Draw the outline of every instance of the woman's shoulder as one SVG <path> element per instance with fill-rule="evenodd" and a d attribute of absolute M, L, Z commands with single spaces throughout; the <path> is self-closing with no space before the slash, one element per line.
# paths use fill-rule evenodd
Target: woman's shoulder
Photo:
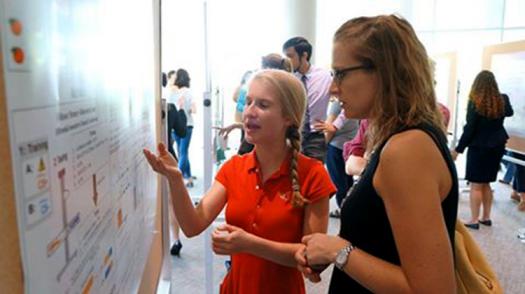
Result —
<path fill-rule="evenodd" d="M 224 162 L 222 166 L 224 167 L 231 168 L 237 171 L 243 170 L 244 169 L 248 169 L 256 166 L 256 162 L 255 157 L 252 150 L 252 152 L 246 153 L 241 155 L 237 154 L 234 155 Z"/>
<path fill-rule="evenodd" d="M 439 147 L 436 140 L 439 140 L 437 134 L 434 134 L 432 130 L 426 130 L 419 128 L 414 128 L 395 134 L 389 138 L 380 151 L 381 164 L 393 164 L 399 168 L 406 165 L 418 164 L 426 164 L 429 162 L 430 156 L 437 156 L 441 157 Z"/>
<path fill-rule="evenodd" d="M 438 134 L 433 134 L 437 131 L 430 128 L 426 129 L 422 128 L 411 128 L 395 134 L 390 137 L 387 141 L 383 149 L 391 149 L 397 152 L 405 150 L 418 149 L 421 147 L 419 144 L 429 143 L 433 143 L 431 136 L 435 136 Z"/>

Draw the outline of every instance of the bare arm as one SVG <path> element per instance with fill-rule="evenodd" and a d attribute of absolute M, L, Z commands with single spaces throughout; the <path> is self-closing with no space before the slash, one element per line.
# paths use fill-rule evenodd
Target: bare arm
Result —
<path fill-rule="evenodd" d="M 454 293 L 456 288 L 455 281 L 452 249 L 441 210 L 441 202 L 448 193 L 452 184 L 449 172 L 439 151 L 429 136 L 420 131 L 413 130 L 394 136 L 383 150 L 374 180 L 374 185 L 383 199 L 399 253 L 402 267 L 390 264 L 359 250 L 349 258 L 345 271 L 369 289 L 377 293 L 392 293 L 392 289 L 398 289 L 400 293 Z M 371 269 L 375 269 L 372 274 Z"/>
<path fill-rule="evenodd" d="M 324 133 L 326 143 L 330 142 L 334 136 L 337 130 L 337 128 L 333 125 L 333 121 L 335 120 L 337 116 L 333 115 L 329 115 L 325 121 L 319 120 L 317 120 L 314 124 L 314 128 L 316 131 L 320 131 Z"/>
<path fill-rule="evenodd" d="M 219 136 L 228 137 L 229 133 L 235 129 L 243 129 L 243 123 L 236 122 L 222 128 L 218 127 L 216 127 L 219 131 Z"/>
<path fill-rule="evenodd" d="M 227 225 L 222 228 L 230 233 L 226 235 L 220 235 L 217 231 L 213 233 L 214 251 L 218 254 L 232 254 L 238 252 L 245 252 L 285 266 L 296 267 L 297 265 L 294 255 L 300 248 L 305 247 L 300 243 L 286 243 L 273 241 L 245 232 L 242 229 Z M 316 202 L 306 206 L 305 211 L 303 233 L 308 234 L 318 232 L 326 233 L 328 221 L 328 216 L 329 198 L 326 197 Z"/>
<path fill-rule="evenodd" d="M 237 103 L 238 98 L 240 90 L 240 86 L 238 86 L 234 91 L 232 98 L 235 103 Z"/>
<path fill-rule="evenodd" d="M 193 100 L 191 104 L 191 109 L 190 109 L 192 114 L 196 114 L 197 110 L 197 107 L 195 102 Z"/>
<path fill-rule="evenodd" d="M 206 193 L 196 208 L 194 207 L 191 199 L 181 177 L 180 178 L 169 180 L 170 196 L 172 200 L 174 212 L 181 228 L 187 237 L 192 237 L 198 235 L 208 227 L 215 219 L 226 204 L 226 190 L 222 184 L 216 181 L 214 181 L 211 187 Z"/>
<path fill-rule="evenodd" d="M 295 252 L 303 245 L 300 243 L 283 243 L 271 241 L 254 236 L 255 237 L 252 241 L 249 247 L 248 253 L 250 253 L 282 265 L 293 267 L 297 266 L 294 256 Z M 315 233 L 326 233 L 328 225 L 329 197 L 326 197 L 312 204 L 306 206 L 304 220 L 303 235 Z"/>
<path fill-rule="evenodd" d="M 351 175 L 353 175 L 360 176 L 367 163 L 366 159 L 362 157 L 351 155 L 348 159 L 345 164 L 345 170 L 346 174 Z"/>
<path fill-rule="evenodd" d="M 413 130 L 394 136 L 384 148 L 373 182 L 374 186 L 383 199 L 398 250 L 402 267 L 392 264 L 369 254 L 357 248 L 350 254 L 344 270 L 347 274 L 374 293 L 455 293 L 456 289 L 452 249 L 441 210 L 441 202 L 448 193 L 452 185 L 452 180 L 442 156 L 430 138 L 420 131 Z M 302 239 L 307 246 L 308 260 L 315 264 L 322 264 L 334 262 L 337 252 L 349 243 L 339 237 L 315 234 Z"/>
<path fill-rule="evenodd" d="M 171 202 L 177 219 L 181 228 L 187 237 L 191 237 L 196 236 L 206 229 L 217 216 L 225 205 L 226 201 L 226 190 L 223 185 L 216 181 L 212 185 L 200 202 L 198 206 L 194 207 L 187 190 L 184 185 L 181 172 L 177 167 L 177 162 L 167 150 L 164 144 L 160 143 L 158 146 L 158 156 L 147 150 L 143 151 L 149 163 L 155 171 L 164 176 L 168 179 L 169 183 Z"/>

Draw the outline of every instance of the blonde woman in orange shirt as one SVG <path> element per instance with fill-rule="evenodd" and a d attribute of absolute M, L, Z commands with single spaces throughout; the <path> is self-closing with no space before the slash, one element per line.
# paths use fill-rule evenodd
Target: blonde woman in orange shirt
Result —
<path fill-rule="evenodd" d="M 255 74 L 249 86 L 246 105 L 243 115 L 243 122 L 247 141 L 255 145 L 254 151 L 241 156 L 236 155 L 221 167 L 211 188 L 202 199 L 198 206 L 194 207 L 182 180 L 182 176 L 176 162 L 163 145 L 159 143 L 158 156 L 145 149 L 145 155 L 154 170 L 168 178 L 173 208 L 183 231 L 189 237 L 198 235 L 208 227 L 225 206 L 227 224 L 215 230 L 212 236 L 214 253 L 222 255 L 232 255 L 232 265 L 221 286 L 221 293 L 305 293 L 303 278 L 298 270 L 294 254 L 301 246 L 301 237 L 316 232 L 325 233 L 327 229 L 329 198 L 336 190 L 321 162 L 300 154 L 300 132 L 305 110 L 305 91 L 301 82 L 290 73 L 277 70 L 265 70 Z"/>

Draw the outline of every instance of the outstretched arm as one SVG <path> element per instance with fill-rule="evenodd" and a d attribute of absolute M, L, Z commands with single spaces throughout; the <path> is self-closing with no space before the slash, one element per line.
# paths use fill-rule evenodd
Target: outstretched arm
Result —
<path fill-rule="evenodd" d="M 235 129 L 243 129 L 243 124 L 239 122 L 235 122 L 237 123 L 233 123 L 227 126 L 222 128 L 220 127 L 213 127 L 219 130 L 219 136 L 228 137 L 229 133 Z"/>
<path fill-rule="evenodd" d="M 198 235 L 210 225 L 220 212 L 225 205 L 226 201 L 226 190 L 224 186 L 215 180 L 212 186 L 206 193 L 197 207 L 194 207 L 187 190 L 184 184 L 181 171 L 177 168 L 177 162 L 167 150 L 165 144 L 159 143 L 158 148 L 158 156 L 144 148 L 144 153 L 149 163 L 154 170 L 168 179 L 170 191 L 171 202 L 177 219 L 181 228 L 187 237 L 192 237 Z"/>

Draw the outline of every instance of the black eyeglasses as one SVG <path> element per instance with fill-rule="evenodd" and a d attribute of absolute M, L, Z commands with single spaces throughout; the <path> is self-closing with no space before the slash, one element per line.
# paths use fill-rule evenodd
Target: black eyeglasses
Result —
<path fill-rule="evenodd" d="M 347 73 L 358 70 L 370 70 L 374 68 L 373 64 L 368 63 L 364 63 L 366 64 L 359 65 L 337 70 L 335 69 L 331 71 L 331 75 L 333 79 L 336 84 L 340 84 L 342 80 L 343 80 Z"/>

